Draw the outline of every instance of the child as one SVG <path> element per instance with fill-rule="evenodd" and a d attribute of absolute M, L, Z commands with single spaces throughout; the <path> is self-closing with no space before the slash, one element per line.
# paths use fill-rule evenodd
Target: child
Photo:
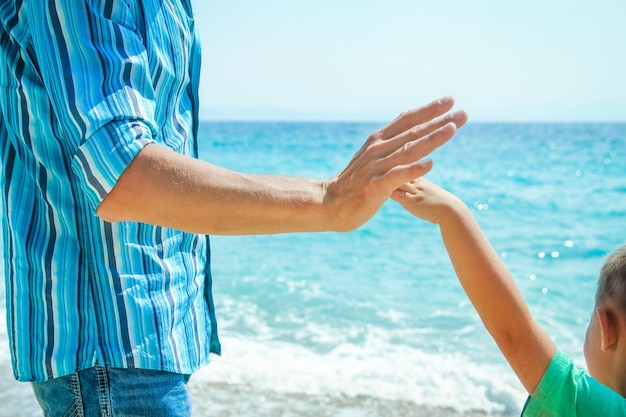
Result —
<path fill-rule="evenodd" d="M 444 243 L 460 282 L 483 322 L 527 391 L 530 395 L 522 412 L 522 416 L 612 416 L 626 416 L 626 342 L 626 245 L 608 257 L 602 269 L 597 290 L 595 308 L 588 326 L 584 347 L 585 357 L 591 377 L 574 367 L 572 360 L 560 350 L 532 317 L 513 279 L 489 243 L 467 207 L 457 197 L 424 179 L 420 178 L 395 191 L 392 198 L 417 217 L 439 225 Z"/>

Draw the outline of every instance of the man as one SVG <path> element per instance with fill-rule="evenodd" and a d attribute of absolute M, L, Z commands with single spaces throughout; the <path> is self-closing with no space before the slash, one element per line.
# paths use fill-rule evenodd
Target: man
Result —
<path fill-rule="evenodd" d="M 445 115 L 454 104 L 449 97 L 403 114 L 386 127 L 372 134 L 344 171 L 327 180 L 240 174 L 197 160 L 197 118 L 200 51 L 189 0 L 0 0 L 0 136 L 2 147 L 5 263 L 9 338 L 15 376 L 19 380 L 33 382 L 34 391 L 46 415 L 132 415 L 173 416 L 190 414 L 189 394 L 186 383 L 190 375 L 220 350 L 211 292 L 209 234 L 243 234 L 352 230 L 367 221 L 398 186 L 429 171 L 432 163 L 420 160 L 451 137 L 466 120 L 464 111 Z"/>

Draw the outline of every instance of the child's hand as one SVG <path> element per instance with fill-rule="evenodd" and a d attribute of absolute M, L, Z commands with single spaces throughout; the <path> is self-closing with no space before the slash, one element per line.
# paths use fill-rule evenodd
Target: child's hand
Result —
<path fill-rule="evenodd" d="M 457 207 L 463 207 L 463 203 L 456 196 L 434 184 L 422 178 L 417 179 L 405 184 L 400 188 L 394 191 L 391 198 L 399 203 L 408 211 L 412 214 L 422 219 L 435 224 L 441 224 L 442 220 L 449 214 L 453 213 Z"/>

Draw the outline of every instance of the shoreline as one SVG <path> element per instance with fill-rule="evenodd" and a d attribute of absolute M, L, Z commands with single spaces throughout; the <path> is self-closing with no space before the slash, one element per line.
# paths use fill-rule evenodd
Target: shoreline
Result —
<path fill-rule="evenodd" d="M 513 417 L 513 414 L 491 413 L 480 411 L 460 411 L 446 407 L 424 406 L 408 400 L 389 400 L 363 395 L 352 397 L 339 394 L 333 395 L 277 392 L 248 385 L 217 382 L 194 381 L 193 376 L 189 384 L 192 397 L 193 410 L 192 417 L 309 417 L 389 417 L 393 416 L 402 417 Z M 16 381 L 12 380 L 1 383 L 3 402 L 3 417 L 38 417 L 43 415 L 36 401 L 29 384 Z"/>
<path fill-rule="evenodd" d="M 386 417 L 390 416 L 407 417 L 514 417 L 510 414 L 490 413 L 482 411 L 459 411 L 452 408 L 424 406 L 408 400 L 389 400 L 363 395 L 352 397 L 340 395 L 335 396 L 298 393 L 288 393 L 260 390 L 253 386 L 210 382 L 194 383 L 193 376 L 190 384 L 193 400 L 193 417 L 207 417 L 211 416 L 230 417 L 238 416 L 271 417 L 340 417 Z"/>

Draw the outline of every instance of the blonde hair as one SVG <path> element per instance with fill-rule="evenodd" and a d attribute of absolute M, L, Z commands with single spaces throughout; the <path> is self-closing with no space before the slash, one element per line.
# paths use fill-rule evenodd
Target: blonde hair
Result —
<path fill-rule="evenodd" d="M 620 309 L 622 314 L 626 317 L 626 244 L 607 256 L 601 269 L 596 296 L 596 303 L 599 304 L 603 301 L 611 299 Z"/>

